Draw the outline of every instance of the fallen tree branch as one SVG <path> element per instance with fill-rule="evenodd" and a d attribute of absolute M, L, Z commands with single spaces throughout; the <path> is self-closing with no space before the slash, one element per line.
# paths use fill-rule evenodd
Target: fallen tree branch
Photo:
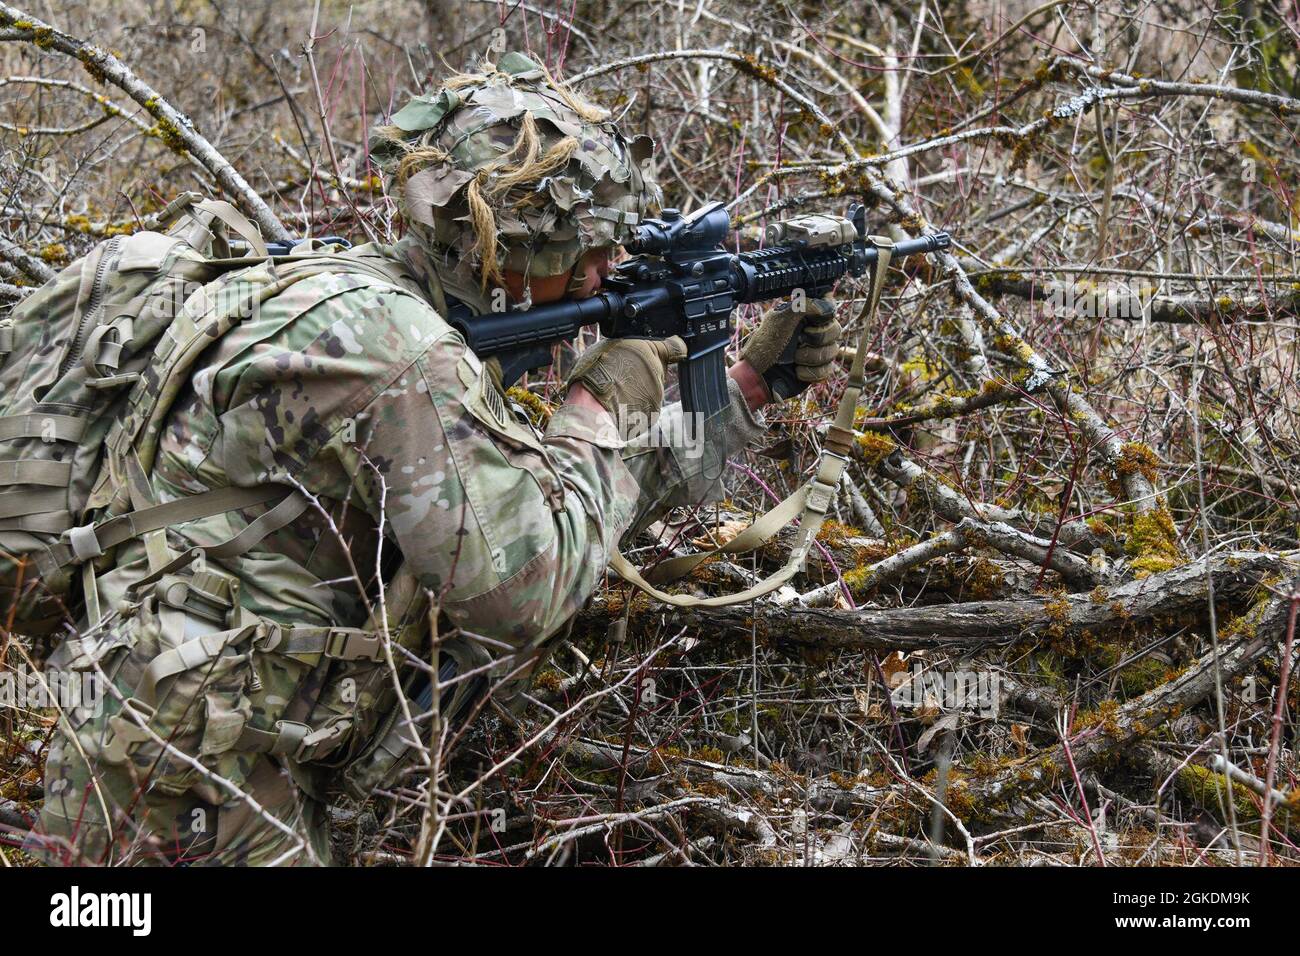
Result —
<path fill-rule="evenodd" d="M 36 290 L 34 288 L 17 286 L 9 283 L 4 283 L 0 282 L 0 302 L 18 302 L 25 298 Z"/>
<path fill-rule="evenodd" d="M 1300 314 L 1300 291 L 1289 290 L 1271 298 L 1258 295 L 1235 298 L 1227 296 L 1209 297 L 1189 294 L 1176 296 L 1147 294 L 1148 290 L 1124 288 L 1093 289 L 1082 285 L 1051 281 L 1041 282 L 1013 273 L 988 272 L 979 275 L 981 288 L 992 295 L 1011 295 L 1032 302 L 1046 302 L 1064 314 L 1090 319 L 1115 319 L 1190 324 L 1214 321 L 1225 323 L 1267 323 Z M 1243 277 L 1244 281 L 1257 282 L 1259 277 Z"/>
<path fill-rule="evenodd" d="M 1216 686 L 1216 658 L 1213 651 L 1203 656 L 1179 676 L 1108 713 L 1103 711 L 1077 720 L 1069 754 L 1078 770 L 1090 769 L 1108 755 L 1129 746 L 1209 696 Z M 965 796 L 981 811 L 996 810 L 1011 799 L 1039 792 L 1055 784 L 1068 771 L 1068 760 L 1063 744 L 1048 750 L 1032 754 L 984 776 L 970 775 L 964 782 Z M 1273 598 L 1252 613 L 1253 631 L 1226 649 L 1220 649 L 1217 662 L 1218 679 L 1225 683 L 1245 672 L 1279 643 L 1287 615 L 1290 589 L 1286 598 Z M 1222 584 L 1232 585 L 1235 573 L 1222 578 Z M 1216 597 L 1221 596 L 1220 581 L 1216 576 Z"/>
<path fill-rule="evenodd" d="M 872 467 L 882 476 L 904 490 L 916 487 L 928 506 L 944 519 L 956 523 L 968 518 L 983 522 L 999 522 L 1025 530 L 1032 534 L 1057 534 L 1058 542 L 1072 547 L 1084 544 L 1095 546 L 1099 543 L 1083 521 L 1072 521 L 1055 528 L 1055 519 L 1017 509 L 1010 509 L 986 502 L 974 503 L 958 490 L 941 481 L 898 451 L 879 457 L 867 453 L 862 445 L 854 443 L 853 452 L 855 458 Z"/>
<path fill-rule="evenodd" d="M 631 616 L 664 614 L 676 621 L 715 632 L 720 628 L 746 633 L 756 629 L 760 637 L 776 642 L 833 649 L 917 650 L 943 648 L 981 648 L 1044 635 L 1071 636 L 1086 630 L 1097 632 L 1161 618 L 1200 613 L 1205 608 L 1207 569 L 1214 578 L 1216 600 L 1240 599 L 1264 577 L 1279 570 L 1284 560 L 1281 555 L 1261 552 L 1237 552 L 1218 555 L 1100 592 L 1006 601 L 985 601 L 903 608 L 840 610 L 763 603 L 716 609 L 669 609 L 634 596 Z M 590 623 L 604 621 L 623 611 L 623 595 L 612 591 L 596 598 L 580 618 Z"/>
<path fill-rule="evenodd" d="M 1146 95 L 1169 96 L 1190 96 L 1232 101 L 1277 110 L 1282 116 L 1300 114 L 1300 101 L 1290 97 L 1221 84 L 1202 83 L 1172 82 L 1136 77 L 1114 70 L 1103 69 L 1068 57 L 1057 57 L 1049 68 L 1063 67 L 1101 81 L 1119 84 Z"/>
<path fill-rule="evenodd" d="M 42 284 L 53 278 L 56 272 L 41 260 L 31 255 L 16 244 L 0 236 L 0 257 L 14 266 L 30 278 Z"/>

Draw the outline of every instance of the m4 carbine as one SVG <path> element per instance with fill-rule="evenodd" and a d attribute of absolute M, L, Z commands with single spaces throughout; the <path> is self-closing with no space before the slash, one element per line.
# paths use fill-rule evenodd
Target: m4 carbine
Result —
<path fill-rule="evenodd" d="M 843 275 L 861 276 L 874 264 L 878 250 L 866 239 L 864 209 L 855 203 L 846 216 L 810 215 L 776 223 L 767 228 L 768 248 L 732 254 L 722 247 L 731 230 L 727 209 L 715 201 L 684 217 L 675 209 L 664 209 L 661 218 L 644 220 L 625 247 L 631 256 L 619 264 L 595 296 L 537 306 L 526 310 L 474 315 L 463 304 L 449 302 L 450 321 L 480 358 L 498 357 L 507 387 L 527 371 L 550 365 L 552 344 L 574 339 L 584 326 L 598 325 L 603 336 L 613 338 L 663 338 L 678 335 L 687 343 L 688 357 L 677 365 L 684 412 L 702 415 L 705 422 L 727 405 L 725 350 L 732 333 L 734 311 L 738 305 L 784 299 L 800 292 L 809 299 L 828 293 Z M 949 248 L 949 234 L 935 233 L 895 244 L 893 259 Z M 783 381 L 778 374 L 772 384 L 779 398 L 789 397 L 797 387 L 792 375 Z M 792 341 L 781 361 L 792 363 L 797 341 Z"/>

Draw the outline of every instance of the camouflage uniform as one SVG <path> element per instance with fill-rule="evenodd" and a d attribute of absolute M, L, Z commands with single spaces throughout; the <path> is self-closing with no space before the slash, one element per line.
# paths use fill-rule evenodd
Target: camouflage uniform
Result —
<path fill-rule="evenodd" d="M 513 679 L 502 692 L 518 689 L 543 653 L 598 586 L 611 551 L 625 534 L 678 505 L 710 501 L 726 457 L 764 431 L 735 387 L 724 426 L 710 429 L 704 453 L 621 442 L 607 414 L 571 404 L 557 408 L 541 436 L 506 408 L 479 359 L 435 310 L 431 287 L 450 287 L 473 306 L 476 290 L 411 236 L 393 246 L 360 250 L 401 267 L 402 281 L 389 283 L 361 271 L 313 275 L 282 292 L 210 348 L 173 411 L 148 482 L 160 502 L 223 486 L 275 481 L 300 487 L 320 503 L 237 559 L 207 565 L 233 579 L 244 616 L 300 628 L 360 627 L 367 618 L 360 586 L 385 573 L 396 551 L 453 626 L 482 639 Z M 264 650 L 243 637 L 163 671 L 170 682 L 151 703 L 156 739 L 139 735 L 128 752 L 121 751 L 120 700 L 110 696 L 101 715 L 72 714 L 75 734 L 56 736 L 47 763 L 43 833 L 72 845 L 85 861 L 122 860 L 128 843 L 138 847 L 130 859 L 248 864 L 328 862 L 325 790 L 350 752 L 348 721 L 375 704 L 392 680 L 381 664 L 320 653 Z M 149 603 L 110 620 L 99 636 L 62 645 L 54 666 L 103 669 L 123 699 L 152 682 L 160 660 L 183 656 L 222 627 Z M 242 530 L 264 510 L 259 506 L 169 528 L 167 541 L 175 551 L 215 544 Z M 103 607 L 121 607 L 128 586 L 147 572 L 145 547 L 133 541 L 98 585 Z M 285 741 L 282 726 L 310 728 L 318 739 L 304 750 L 300 736 Z M 339 696 L 340 677 L 355 676 L 352 696 Z M 104 807 L 113 819 L 113 837 L 105 832 Z M 199 758 L 205 774 L 177 753 Z M 222 778 L 257 803 L 235 796 Z"/>

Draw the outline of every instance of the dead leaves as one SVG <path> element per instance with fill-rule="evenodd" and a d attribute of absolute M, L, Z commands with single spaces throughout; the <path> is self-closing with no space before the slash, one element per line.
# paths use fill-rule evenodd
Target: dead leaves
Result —
<path fill-rule="evenodd" d="M 690 543 L 696 548 L 703 550 L 714 550 L 724 546 L 749 527 L 750 522 L 743 520 L 725 520 L 706 530 L 706 534 L 691 539 Z"/>

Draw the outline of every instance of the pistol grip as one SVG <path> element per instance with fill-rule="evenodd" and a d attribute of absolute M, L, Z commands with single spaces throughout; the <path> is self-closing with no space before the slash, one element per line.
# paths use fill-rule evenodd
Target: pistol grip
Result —
<path fill-rule="evenodd" d="M 774 398 L 779 401 L 783 401 L 803 391 L 806 385 L 798 380 L 795 370 L 796 353 L 802 337 L 802 323 L 790 338 L 781 354 L 772 367 L 765 372 L 763 376 Z"/>

